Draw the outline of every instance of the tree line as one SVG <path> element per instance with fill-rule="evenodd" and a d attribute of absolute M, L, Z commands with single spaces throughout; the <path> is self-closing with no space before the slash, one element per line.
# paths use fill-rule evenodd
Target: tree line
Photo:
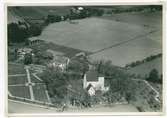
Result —
<path fill-rule="evenodd" d="M 147 57 L 140 61 L 139 60 L 135 62 L 129 63 L 131 64 L 127 64 L 126 63 L 125 68 L 134 67 L 144 63 L 147 62 L 151 61 L 157 58 L 162 57 L 162 53 L 160 53 L 156 55 L 152 55 L 148 57 Z"/>

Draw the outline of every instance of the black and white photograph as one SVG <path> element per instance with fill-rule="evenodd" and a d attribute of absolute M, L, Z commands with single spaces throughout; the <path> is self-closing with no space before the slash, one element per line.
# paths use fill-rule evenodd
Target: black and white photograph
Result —
<path fill-rule="evenodd" d="M 142 5 L 47 5 L 43 6 L 11 5 L 6 5 L 7 13 L 6 29 L 7 28 L 7 78 L 7 106 L 9 115 L 16 114 L 45 114 L 80 113 L 84 114 L 91 113 L 119 113 L 135 113 L 139 114 L 146 113 L 163 113 L 164 104 L 163 93 L 163 4 L 144 4 Z"/>

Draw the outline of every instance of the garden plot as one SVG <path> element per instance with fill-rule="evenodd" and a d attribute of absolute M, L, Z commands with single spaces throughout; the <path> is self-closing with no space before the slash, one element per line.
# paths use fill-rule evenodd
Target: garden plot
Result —
<path fill-rule="evenodd" d="M 10 63 L 8 65 L 8 73 L 9 75 L 16 74 L 26 74 L 26 72 L 24 68 L 24 65 L 20 64 Z"/>
<path fill-rule="evenodd" d="M 44 84 L 39 84 L 35 86 L 33 86 L 33 89 L 35 100 L 46 102 L 48 103 L 49 102 L 46 94 L 46 89 Z"/>
<path fill-rule="evenodd" d="M 8 85 L 22 84 L 24 85 L 27 81 L 27 76 L 25 75 L 23 76 L 12 76 L 8 77 Z"/>
<path fill-rule="evenodd" d="M 10 92 L 12 95 L 12 96 L 24 98 L 30 99 L 30 92 L 28 86 L 23 86 L 25 85 L 21 86 L 9 86 L 8 88 Z"/>
<path fill-rule="evenodd" d="M 99 18 L 87 18 L 85 19 L 79 20 L 75 20 L 76 24 L 71 24 L 67 21 L 63 22 L 50 24 L 48 27 L 46 27 L 39 38 L 51 42 L 61 45 L 78 49 L 91 52 L 94 52 L 101 49 L 106 48 L 119 43 L 123 42 L 141 35 L 147 34 L 148 32 L 152 31 L 152 29 L 143 27 L 144 26 L 134 25 L 136 24 L 130 25 L 129 23 L 119 22 L 111 20 L 107 20 Z"/>

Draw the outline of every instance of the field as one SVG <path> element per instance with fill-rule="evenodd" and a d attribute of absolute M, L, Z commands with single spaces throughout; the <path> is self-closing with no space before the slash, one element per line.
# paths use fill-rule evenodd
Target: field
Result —
<path fill-rule="evenodd" d="M 39 38 L 56 44 L 78 49 L 85 51 L 92 52 L 92 55 L 89 56 L 93 60 L 99 60 L 103 59 L 108 60 L 112 60 L 114 65 L 122 66 L 133 61 L 140 60 L 150 55 L 159 53 L 163 50 L 161 48 L 162 46 L 161 17 L 161 13 L 158 12 L 150 15 L 149 13 L 141 14 L 136 13 L 123 15 L 117 16 L 120 20 L 106 17 L 93 17 L 85 19 L 79 20 L 75 20 L 76 24 L 72 24 L 68 22 L 53 23 L 46 27 Z"/>
<path fill-rule="evenodd" d="M 157 58 L 153 60 L 142 64 L 135 67 L 129 69 L 128 72 L 129 73 L 137 75 L 140 75 L 141 77 L 145 77 L 146 74 L 148 76 L 151 70 L 154 69 L 158 69 L 156 70 L 160 73 L 158 74 L 162 74 L 162 57 L 158 57 L 160 58 Z"/>

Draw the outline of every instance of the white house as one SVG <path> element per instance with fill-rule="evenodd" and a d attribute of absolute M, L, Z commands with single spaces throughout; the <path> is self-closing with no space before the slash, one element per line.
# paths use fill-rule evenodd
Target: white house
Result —
<path fill-rule="evenodd" d="M 63 56 L 54 56 L 54 59 L 47 65 L 50 67 L 57 68 L 57 67 L 62 71 L 64 71 L 67 67 L 70 61 L 71 60 L 67 57 Z"/>
<path fill-rule="evenodd" d="M 105 87 L 105 81 L 104 76 L 100 75 L 98 75 L 98 73 L 96 71 L 92 70 L 90 71 L 85 74 L 84 73 L 83 83 L 83 87 L 85 90 L 86 88 L 88 92 L 91 96 L 96 94 L 94 93 L 98 90 L 103 91 L 101 92 L 105 92 L 109 90 L 109 87 Z"/>

